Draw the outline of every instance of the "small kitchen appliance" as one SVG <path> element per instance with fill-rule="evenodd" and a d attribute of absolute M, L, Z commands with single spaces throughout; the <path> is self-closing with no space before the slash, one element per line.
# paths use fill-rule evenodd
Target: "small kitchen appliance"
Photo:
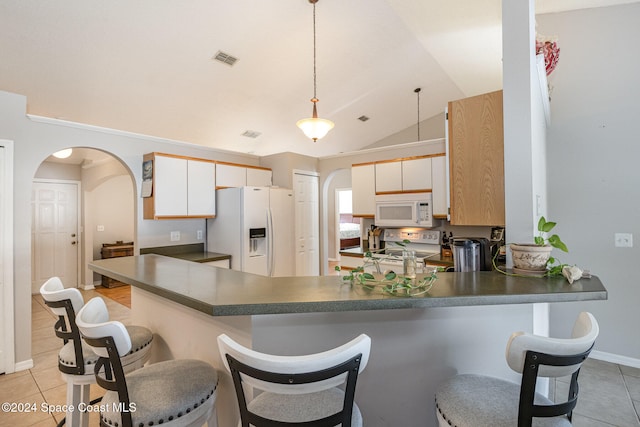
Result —
<path fill-rule="evenodd" d="M 375 215 L 374 222 L 377 227 L 420 227 L 429 228 L 433 227 L 433 218 L 432 193 L 426 193 L 383 194 L 375 196 Z"/>
<path fill-rule="evenodd" d="M 488 239 L 484 238 L 454 238 L 452 246 L 455 272 L 484 271 L 491 271 L 492 267 L 491 260 L 491 247 Z"/>

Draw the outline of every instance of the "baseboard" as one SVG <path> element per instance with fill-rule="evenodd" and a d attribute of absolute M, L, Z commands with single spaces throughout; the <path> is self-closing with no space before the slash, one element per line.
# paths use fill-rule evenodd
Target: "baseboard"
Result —
<path fill-rule="evenodd" d="M 639 368 L 640 370 L 640 359 L 632 358 L 615 354 L 595 350 L 590 353 L 591 358 L 612 363 L 614 363 L 630 367 Z"/>
<path fill-rule="evenodd" d="M 24 361 L 18 362 L 15 365 L 15 372 L 26 370 L 30 369 L 34 367 L 33 359 L 29 359 Z"/>
<path fill-rule="evenodd" d="M 95 288 L 95 283 L 100 284 L 100 282 L 95 282 L 91 284 L 86 284 L 83 286 L 83 290 L 94 290 Z"/>

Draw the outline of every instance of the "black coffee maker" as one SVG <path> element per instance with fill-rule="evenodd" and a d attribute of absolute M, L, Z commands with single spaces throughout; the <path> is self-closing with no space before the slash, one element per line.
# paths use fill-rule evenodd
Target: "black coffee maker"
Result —
<path fill-rule="evenodd" d="M 481 271 L 492 271 L 491 250 L 490 239 L 480 238 L 453 237 L 452 247 L 454 263 L 454 272 Z"/>

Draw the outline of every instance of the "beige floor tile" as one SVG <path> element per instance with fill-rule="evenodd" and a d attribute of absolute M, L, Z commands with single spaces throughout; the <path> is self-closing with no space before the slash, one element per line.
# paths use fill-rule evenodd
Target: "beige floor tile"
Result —
<path fill-rule="evenodd" d="M 19 412 L 3 412 L 0 418 L 0 427 L 19 427 L 36 425 L 40 425 L 40 423 L 52 420 L 52 415 L 43 410 L 42 404 L 45 402 L 40 392 L 34 394 L 22 397 L 19 401 L 24 404 L 29 403 L 29 409 Z"/>
<path fill-rule="evenodd" d="M 55 349 L 33 355 L 33 359 L 34 367 L 30 369 L 32 373 L 33 373 L 48 369 L 53 367 L 57 368 L 58 364 L 58 357 L 59 349 L 57 348 Z"/>
<path fill-rule="evenodd" d="M 32 372 L 32 374 L 41 392 L 66 384 L 66 382 L 63 378 L 57 366 Z"/>
<path fill-rule="evenodd" d="M 33 395 L 40 392 L 34 379 L 30 373 L 26 375 L 11 376 L 2 382 L 2 387 L 0 387 L 0 402 L 16 402 L 23 401 L 25 397 Z"/>
<path fill-rule="evenodd" d="M 0 375 L 0 384 L 3 388 L 5 386 L 3 385 L 5 381 L 10 381 L 21 376 L 30 375 L 31 375 L 29 370 L 22 370 L 24 371 L 20 371 L 9 374 L 6 374 Z"/>
<path fill-rule="evenodd" d="M 36 339 L 32 339 L 32 355 L 41 354 L 39 353 L 49 352 L 53 350 L 60 350 L 63 343 L 61 339 L 55 336 Z"/>

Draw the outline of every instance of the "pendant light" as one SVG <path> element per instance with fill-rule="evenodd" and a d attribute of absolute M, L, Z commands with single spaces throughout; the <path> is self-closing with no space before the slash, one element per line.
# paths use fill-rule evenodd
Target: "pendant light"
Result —
<path fill-rule="evenodd" d="M 313 4 L 313 72 L 314 92 L 311 101 L 313 104 L 312 117 L 299 120 L 296 124 L 304 133 L 307 137 L 312 139 L 315 142 L 323 137 L 334 127 L 334 123 L 330 120 L 318 118 L 316 103 L 319 101 L 316 92 L 317 89 L 316 78 L 316 4 L 319 0 L 307 0 Z"/>

